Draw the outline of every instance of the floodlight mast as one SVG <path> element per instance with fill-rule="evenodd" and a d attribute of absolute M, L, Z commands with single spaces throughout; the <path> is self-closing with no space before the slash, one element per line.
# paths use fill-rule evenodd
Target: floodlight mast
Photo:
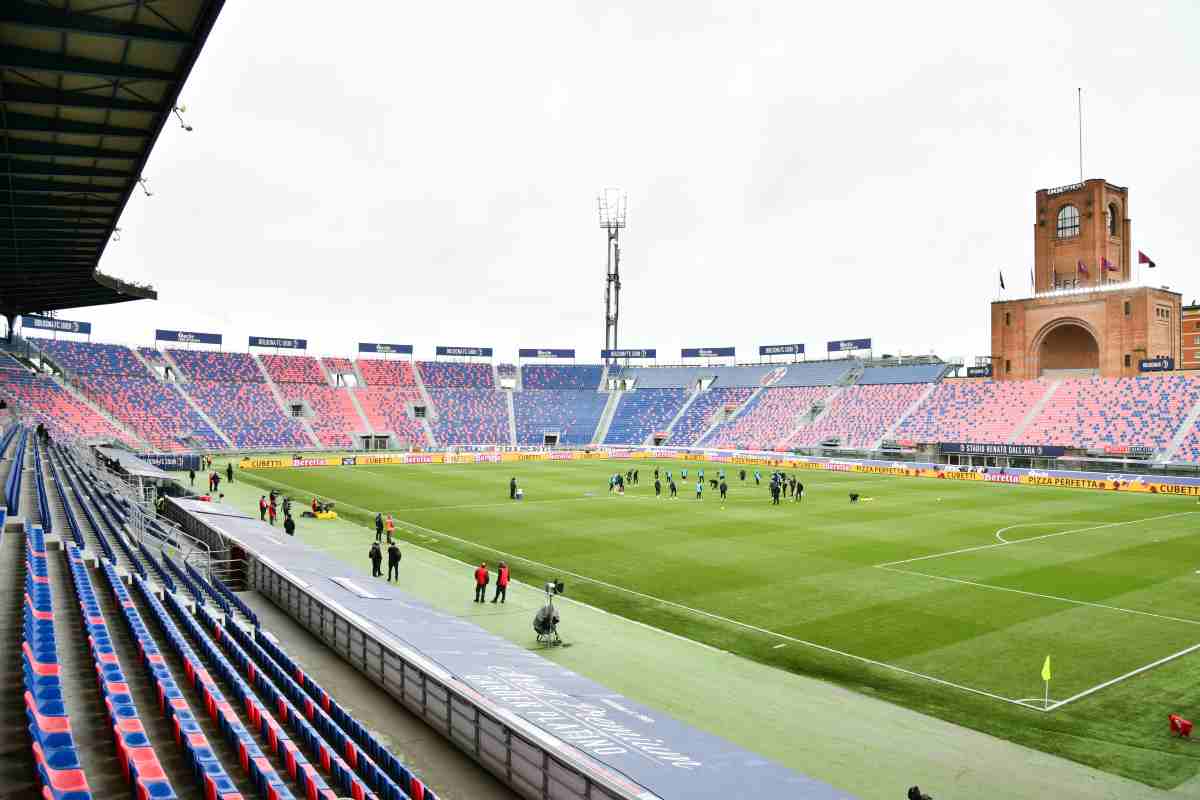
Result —
<path fill-rule="evenodd" d="M 602 191 L 598 197 L 599 226 L 607 231 L 606 255 L 607 259 L 605 299 L 605 349 L 614 350 L 618 348 L 619 297 L 621 286 L 619 272 L 620 253 L 619 240 L 619 231 L 626 227 L 627 196 L 619 190 L 610 188 Z"/>

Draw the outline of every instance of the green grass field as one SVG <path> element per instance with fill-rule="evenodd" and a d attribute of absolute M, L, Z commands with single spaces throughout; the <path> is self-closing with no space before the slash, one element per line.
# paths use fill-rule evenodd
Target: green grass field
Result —
<path fill-rule="evenodd" d="M 1166 715 L 1200 712 L 1196 681 L 1200 641 L 1200 505 L 1181 498 L 825 472 L 804 472 L 805 500 L 772 507 L 767 490 L 729 470 L 730 500 L 723 507 L 713 490 L 694 500 L 696 463 L 591 461 L 296 469 L 247 472 L 245 478 L 263 487 L 278 486 L 305 502 L 314 491 L 337 501 L 340 515 L 369 526 L 376 510 L 394 513 L 404 539 L 469 562 L 509 560 L 515 577 L 531 584 L 560 576 L 573 598 L 786 670 L 813 676 L 1158 787 L 1173 787 L 1200 772 L 1200 752 L 1166 735 Z M 607 492 L 608 475 L 637 465 L 642 481 L 621 498 Z M 680 499 L 654 499 L 654 466 L 676 473 Z M 1052 656 L 1051 709 L 1042 711 L 1044 687 L 1040 674 L 1045 656 Z M 511 474 L 527 492 L 522 503 L 506 499 Z M 851 506 L 850 490 L 866 498 Z M 677 479 L 686 466 L 690 481 Z"/>

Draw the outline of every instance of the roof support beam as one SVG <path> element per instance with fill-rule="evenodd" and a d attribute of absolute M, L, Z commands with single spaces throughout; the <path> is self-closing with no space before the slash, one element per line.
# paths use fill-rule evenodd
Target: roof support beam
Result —
<path fill-rule="evenodd" d="M 69 207 L 103 209 L 107 212 L 116 208 L 115 200 L 99 198 L 78 198 L 64 197 L 46 194 L 27 194 L 11 193 L 0 190 L 0 208 L 6 207 L 23 208 L 54 207 Z"/>
<path fill-rule="evenodd" d="M 0 7 L 0 21 L 37 29 L 156 42 L 187 44 L 191 42 L 190 37 L 178 32 L 139 24 L 124 22 L 97 15 L 78 12 L 68 12 L 24 2 L 9 2 Z"/>
<path fill-rule="evenodd" d="M 110 221 L 112 215 L 101 212 L 81 210 L 69 210 L 49 208 L 36 208 L 12 207 L 8 213 L 9 219 L 46 219 L 105 222 Z"/>
<path fill-rule="evenodd" d="M 89 93 L 65 91 L 19 83 L 5 82 L 0 84 L 0 102 L 6 105 L 12 103 L 94 109 L 161 113 L 170 110 L 167 104 L 119 98 Z"/>
<path fill-rule="evenodd" d="M 6 149 L 8 154 L 19 155 L 53 156 L 110 159 L 135 160 L 141 156 L 140 152 L 42 141 L 6 137 L 6 142 L 0 145 L 0 149 Z M 5 153 L 0 152 L 0 158 L 8 157 Z"/>
<path fill-rule="evenodd" d="M 3 118 L 3 128 L 11 132 L 56 133 L 118 137 L 145 138 L 149 136 L 149 131 L 137 128 L 80 121 L 54 117 L 50 117 L 13 111 L 8 111 Z"/>
<path fill-rule="evenodd" d="M 57 175 L 83 177 L 92 177 L 131 178 L 135 175 L 129 170 L 119 170 L 107 168 L 88 167 L 77 165 L 7 158 L 0 157 L 0 174 L 19 175 L 31 175 L 52 176 Z"/>
<path fill-rule="evenodd" d="M 40 193 L 65 193 L 71 195 L 85 195 L 97 200 L 107 200 L 93 196 L 110 194 L 119 195 L 125 191 L 126 185 L 118 186 L 97 185 L 65 181 L 55 181 L 32 178 L 13 177 L 6 181 L 0 182 L 0 198 L 4 197 L 11 191 L 18 191 Z"/>
<path fill-rule="evenodd" d="M 91 59 L 68 56 L 38 50 L 9 46 L 0 46 L 0 68 L 44 71 L 113 80 L 128 80 L 173 82 L 178 78 L 173 72 Z"/>
<path fill-rule="evenodd" d="M 7 231 L 28 230 L 56 230 L 79 231 L 92 231 L 103 232 L 108 229 L 108 225 L 99 223 L 79 222 L 72 220 L 53 221 L 47 220 L 8 220 L 0 219 L 0 235 Z"/>

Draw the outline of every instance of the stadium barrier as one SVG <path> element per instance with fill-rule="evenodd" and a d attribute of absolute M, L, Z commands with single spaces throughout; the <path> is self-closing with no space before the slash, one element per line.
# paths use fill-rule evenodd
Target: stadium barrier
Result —
<path fill-rule="evenodd" d="M 1200 497 L 1200 478 L 1158 476 L 1135 474 L 1013 468 L 1001 470 L 959 467 L 923 462 L 911 462 L 814 458 L 774 452 L 724 451 L 678 448 L 638 448 L 623 447 L 577 450 L 506 452 L 413 453 L 325 457 L 267 458 L 243 458 L 240 465 L 244 469 L 286 469 L 302 467 L 420 464 L 464 464 L 607 459 L 665 459 L 796 470 L 854 472 L 915 478 L 987 482 L 1090 490 L 1135 492 Z"/>

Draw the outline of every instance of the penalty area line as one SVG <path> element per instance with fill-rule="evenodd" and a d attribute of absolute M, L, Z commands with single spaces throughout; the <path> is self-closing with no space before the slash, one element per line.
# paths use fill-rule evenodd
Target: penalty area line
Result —
<path fill-rule="evenodd" d="M 1139 674 L 1150 670 L 1196 651 L 1200 649 L 1199 643 L 1159 659 L 1151 663 L 1130 671 L 1124 674 L 1082 691 L 1063 700 L 1057 701 L 1050 705 L 1046 710 L 1051 711 L 1088 696 Z"/>

